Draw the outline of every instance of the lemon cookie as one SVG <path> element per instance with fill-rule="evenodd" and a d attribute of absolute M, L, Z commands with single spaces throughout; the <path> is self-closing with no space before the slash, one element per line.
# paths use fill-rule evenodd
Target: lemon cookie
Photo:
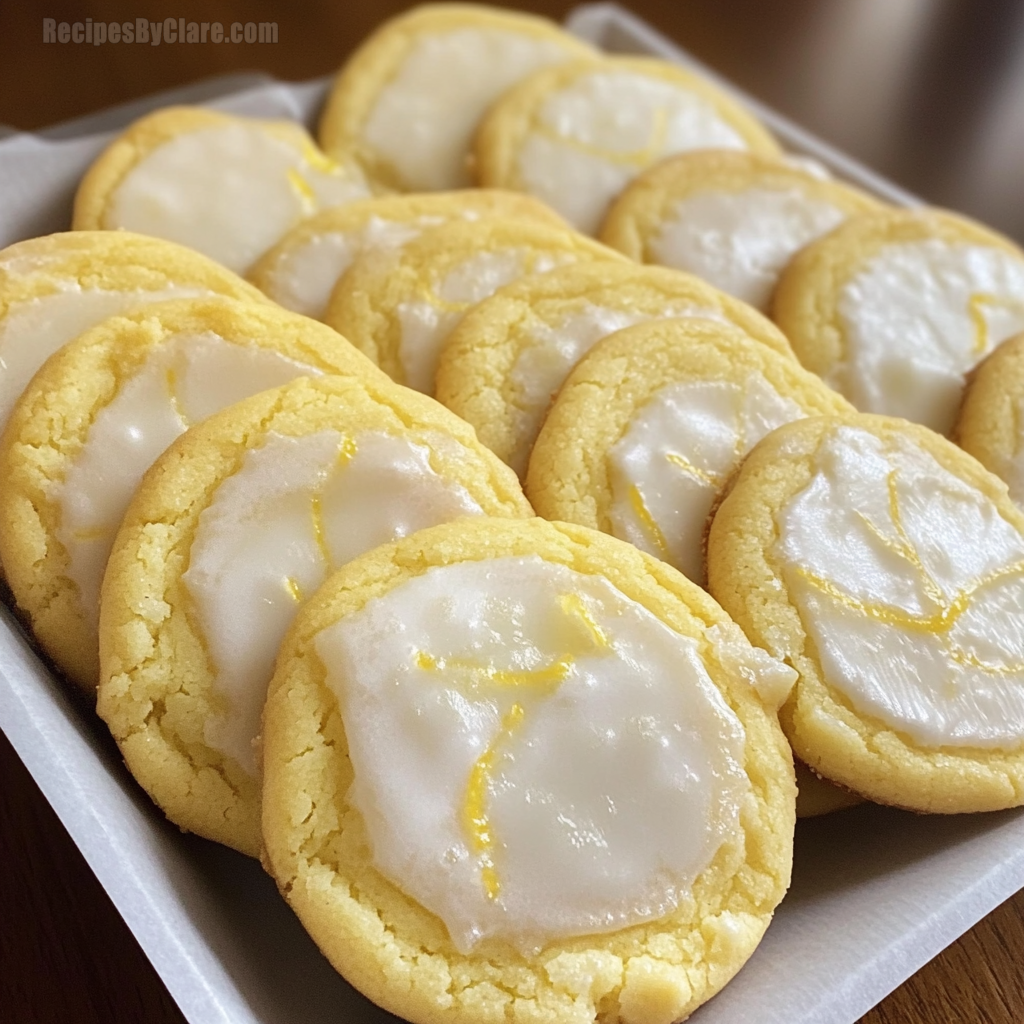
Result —
<path fill-rule="evenodd" d="M 76 684 L 90 691 L 96 684 L 98 598 L 107 555 L 124 511 L 147 467 L 188 426 L 231 403 L 304 374 L 340 373 L 384 376 L 329 327 L 266 304 L 244 304 L 225 299 L 189 299 L 157 304 L 104 320 L 49 359 L 18 401 L 0 443 L 0 555 L 15 599 L 44 649 Z"/>
<path fill-rule="evenodd" d="M 756 442 L 778 425 L 809 415 L 853 413 L 849 404 L 794 360 L 756 342 L 731 324 L 695 318 L 651 322 L 625 329 L 601 341 L 573 370 L 552 406 L 531 455 L 526 485 L 532 504 L 545 518 L 570 521 L 615 535 L 674 565 L 697 584 L 704 580 L 704 535 L 712 506 L 732 472 Z"/>
<path fill-rule="evenodd" d="M 884 205 L 865 193 L 783 160 L 740 151 L 704 150 L 673 157 L 643 173 L 614 201 L 600 230 L 601 240 L 637 261 L 664 265 L 687 271 L 763 311 L 767 309 L 781 270 L 802 247 L 841 224 L 849 215 L 880 210 Z"/>
<path fill-rule="evenodd" d="M 957 443 L 1007 483 L 1010 496 L 1019 506 L 1024 507 L 1024 333 L 1004 342 L 976 368 L 970 377 L 954 432 Z"/>
<path fill-rule="evenodd" d="M 801 251 L 783 272 L 774 296 L 773 317 L 790 340 L 800 361 L 847 397 L 860 411 L 900 416 L 946 434 L 953 425 L 960 404 L 965 374 L 1002 340 L 1024 329 L 1024 253 L 1009 240 L 969 220 L 939 210 L 919 210 L 858 215 Z"/>
<path fill-rule="evenodd" d="M 48 357 L 79 334 L 109 316 L 154 301 L 216 294 L 258 302 L 266 301 L 260 292 L 220 265 L 192 250 L 172 243 L 127 232 L 83 231 L 60 233 L 20 242 L 0 251 L 0 431 L 19 395 Z"/>
<path fill-rule="evenodd" d="M 430 191 L 460 188 L 472 184 L 467 161 L 478 122 L 492 102 L 523 77 L 539 69 L 572 58 L 595 54 L 593 49 L 544 18 L 468 4 L 432 4 L 418 7 L 383 24 L 344 65 L 330 92 L 319 126 L 320 141 L 327 153 L 354 154 L 373 179 L 399 191 Z"/>
<path fill-rule="evenodd" d="M 263 832 L 268 866 L 289 902 L 337 970 L 382 1007 L 414 1022 L 667 1024 L 683 1019 L 727 982 L 754 949 L 788 883 L 794 815 L 794 770 L 773 709 L 791 685 L 792 671 L 751 646 L 711 599 L 670 568 L 613 539 L 571 525 L 479 519 L 428 530 L 373 552 L 333 576 L 306 606 L 283 644 L 264 714 Z"/>
<path fill-rule="evenodd" d="M 595 261 L 626 261 L 622 255 L 571 230 L 518 220 L 493 219 L 477 222 L 453 222 L 431 229 L 399 249 L 371 251 L 357 258 L 333 292 L 325 319 L 396 381 L 428 394 L 433 393 L 438 357 L 442 343 L 470 307 L 493 294 L 500 287 L 531 273 L 540 273 L 572 263 Z"/>
<path fill-rule="evenodd" d="M 257 765 L 253 743 L 279 643 L 300 604 L 316 589 L 328 572 L 381 543 L 430 525 L 472 515 L 527 516 L 532 513 L 513 474 L 475 440 L 469 427 L 431 400 L 404 390 L 376 372 L 371 376 L 306 378 L 246 400 L 191 429 L 154 466 L 129 509 L 113 550 L 102 593 L 98 710 L 114 734 L 132 772 L 175 824 L 255 856 L 259 849 Z"/>
<path fill-rule="evenodd" d="M 641 171 L 673 153 L 710 147 L 744 149 L 769 155 L 781 153 L 778 145 L 768 132 L 733 99 L 705 78 L 667 62 L 650 58 L 622 57 L 595 61 L 581 60 L 539 72 L 516 87 L 491 108 L 478 133 L 475 150 L 480 184 L 515 189 L 540 197 L 583 232 L 596 234 L 609 204 Z"/>
<path fill-rule="evenodd" d="M 303 127 L 294 122 L 256 120 L 199 108 L 175 107 L 161 109 L 133 123 L 102 152 L 83 178 L 75 198 L 73 221 L 74 229 L 127 229 L 189 245 L 241 274 L 296 223 L 323 208 L 366 196 L 371 192 L 359 169 L 349 162 L 340 163 L 323 155 Z"/>
<path fill-rule="evenodd" d="M 1006 808 L 1024 803 L 1024 516 L 1009 499 L 1004 484 L 963 451 L 929 430 L 896 418 L 859 415 L 846 418 L 814 418 L 781 427 L 750 453 L 716 514 L 709 533 L 709 589 L 753 641 L 796 668 L 800 678 L 780 717 L 795 754 L 819 774 L 876 801 L 924 812 L 962 812 Z"/>
<path fill-rule="evenodd" d="M 574 364 L 600 339 L 618 330 L 653 319 L 698 316 L 733 323 L 751 337 L 792 357 L 788 342 L 773 324 L 750 308 L 687 274 L 655 267 L 601 262 L 575 265 L 524 278 L 501 289 L 469 311 L 443 344 L 438 367 L 436 398 L 475 426 L 479 439 L 523 476 L 529 455 L 549 405 Z"/>
<path fill-rule="evenodd" d="M 553 211 L 532 197 L 497 189 L 469 189 L 452 192 L 374 197 L 333 208 L 311 217 L 293 229 L 259 260 L 247 277 L 269 297 L 286 308 L 321 320 L 325 314 L 330 295 L 338 280 L 358 254 L 369 249 L 392 247 L 409 242 L 427 229 L 458 218 L 473 221 L 490 216 L 538 220 L 564 227 L 564 221 Z"/>

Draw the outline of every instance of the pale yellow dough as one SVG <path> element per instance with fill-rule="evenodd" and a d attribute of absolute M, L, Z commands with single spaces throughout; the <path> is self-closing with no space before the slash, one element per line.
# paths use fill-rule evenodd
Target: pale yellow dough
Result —
<path fill-rule="evenodd" d="M 1011 496 L 1019 506 L 1024 507 L 1024 460 L 1021 455 L 1024 438 L 1024 333 L 1005 341 L 973 371 L 969 378 L 952 438 L 987 468 L 1008 483 Z"/>
<path fill-rule="evenodd" d="M 284 895 L 330 961 L 353 984 L 380 1006 L 418 1024 L 593 1024 L 666 1024 L 683 1019 L 725 985 L 754 949 L 789 881 L 795 790 L 791 757 L 774 716 L 747 682 L 720 664 L 707 637 L 708 626 L 734 628 L 714 602 L 672 569 L 611 538 L 568 524 L 473 519 L 420 532 L 357 560 L 330 579 L 301 613 L 283 647 L 264 713 L 263 859 Z M 404 894 L 371 865 L 362 819 L 345 798 L 352 779 L 343 719 L 312 644 L 317 632 L 430 567 L 530 553 L 585 574 L 600 575 L 679 633 L 697 639 L 707 670 L 746 729 L 745 769 L 753 785 L 741 811 L 739 838 L 726 842 L 693 885 L 693 898 L 663 918 L 608 934 L 554 941 L 532 956 L 494 938 L 467 955 L 456 951 L 442 922 Z"/>

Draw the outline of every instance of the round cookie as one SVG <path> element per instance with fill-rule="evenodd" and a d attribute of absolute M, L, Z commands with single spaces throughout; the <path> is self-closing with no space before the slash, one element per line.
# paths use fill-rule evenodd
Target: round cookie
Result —
<path fill-rule="evenodd" d="M 751 337 L 793 358 L 786 338 L 763 316 L 692 276 L 661 268 L 601 262 L 568 266 L 525 278 L 501 289 L 469 311 L 442 346 L 436 379 L 438 400 L 474 425 L 481 441 L 524 477 L 529 456 L 551 401 L 578 360 L 604 336 L 631 325 L 653 319 L 699 315 L 735 324 Z"/>
<path fill-rule="evenodd" d="M 612 534 L 673 565 L 697 584 L 704 581 L 704 540 L 713 505 L 745 454 L 774 427 L 810 415 L 853 413 L 848 403 L 792 359 L 755 341 L 731 324 L 698 318 L 652 321 L 622 330 L 598 343 L 570 374 L 549 411 L 531 455 L 526 482 L 527 493 L 540 516 L 572 522 Z"/>
<path fill-rule="evenodd" d="M 306 378 L 243 401 L 189 430 L 157 462 L 136 494 L 115 544 L 103 585 L 100 636 L 101 679 L 97 705 L 135 776 L 175 824 L 256 857 L 259 851 L 259 788 L 254 740 L 278 645 L 296 611 L 331 569 L 383 542 L 425 526 L 473 515 L 528 516 L 532 513 L 513 474 L 475 440 L 470 428 L 431 400 L 399 388 L 380 373 L 365 376 Z"/>
<path fill-rule="evenodd" d="M 1024 253 L 1009 240 L 980 225 L 944 211 L 921 209 L 858 215 L 798 253 L 781 276 L 774 296 L 772 316 L 790 340 L 798 358 L 862 411 L 903 417 L 945 434 L 952 428 L 961 400 L 965 374 L 999 342 L 1024 329 Z"/>
<path fill-rule="evenodd" d="M 0 251 L 0 431 L 4 426 L 19 395 L 45 360 L 67 342 L 107 317 L 152 302 L 214 294 L 263 303 L 266 299 L 259 291 L 216 262 L 183 246 L 129 232 L 76 231 L 59 233 L 16 243 Z"/>
<path fill-rule="evenodd" d="M 359 169 L 349 162 L 337 162 L 321 153 L 307 132 L 296 122 L 249 119 L 202 108 L 170 107 L 156 111 L 133 123 L 104 150 L 86 173 L 75 196 L 73 223 L 74 229 L 127 229 L 188 245 L 241 274 L 301 219 L 331 206 L 367 196 L 371 192 Z"/>
<path fill-rule="evenodd" d="M 331 90 L 319 126 L 320 143 L 328 153 L 355 157 L 374 180 L 399 191 L 432 191 L 462 188 L 472 184 L 468 164 L 473 134 L 481 117 L 494 100 L 526 75 L 554 63 L 595 53 L 593 49 L 544 18 L 469 4 L 427 4 L 385 22 L 344 65 Z"/>
<path fill-rule="evenodd" d="M 400 248 L 368 252 L 359 257 L 341 278 L 331 297 L 325 320 L 398 382 L 425 393 L 433 394 L 438 357 L 443 341 L 470 307 L 493 294 L 498 288 L 531 273 L 540 273 L 572 263 L 594 261 L 626 262 L 622 255 L 569 229 L 531 222 L 496 218 L 478 222 L 453 221 L 430 230 Z"/>
<path fill-rule="evenodd" d="M 241 303 L 219 298 L 177 300 L 153 305 L 104 320 L 51 357 L 33 379 L 15 407 L 0 443 L 0 554 L 12 593 L 44 650 L 77 685 L 90 692 L 96 685 L 98 600 L 104 566 L 122 516 L 143 474 L 162 451 L 192 424 L 238 400 L 306 374 L 383 375 L 327 326 L 264 303 Z"/>
<path fill-rule="evenodd" d="M 490 109 L 477 134 L 475 151 L 480 185 L 520 190 L 541 198 L 581 231 L 596 235 L 611 201 L 642 171 L 675 152 L 711 147 L 750 150 L 771 156 L 782 152 L 776 142 L 754 117 L 708 79 L 666 61 L 640 57 L 617 57 L 600 60 L 581 60 L 539 72 L 511 90 Z"/>
<path fill-rule="evenodd" d="M 296 312 L 319 319 L 325 315 L 330 295 L 340 277 L 359 254 L 370 249 L 406 244 L 426 229 L 458 218 L 471 221 L 490 216 L 536 220 L 564 227 L 563 219 L 539 201 L 521 194 L 499 190 L 469 189 L 454 192 L 382 196 L 361 200 L 323 211 L 293 228 L 249 270 L 248 278 L 271 299 Z"/>
<path fill-rule="evenodd" d="M 1018 506 L 1024 508 L 1024 333 L 1001 343 L 969 376 L 953 437 L 959 445 L 1007 483 L 1010 496 Z"/>
<path fill-rule="evenodd" d="M 263 832 L 266 864 L 314 940 L 351 983 L 384 1008 L 414 1022 L 517 1024 L 566 1021 L 665 1023 L 683 1019 L 727 982 L 753 950 L 788 884 L 794 816 L 793 766 L 772 709 L 790 686 L 791 672 L 751 646 L 713 601 L 674 571 L 619 541 L 567 524 L 478 519 L 425 531 L 371 553 L 331 578 L 299 615 L 282 648 L 264 714 Z M 402 644 L 383 640 L 401 629 Z"/>
<path fill-rule="evenodd" d="M 929 430 L 893 417 L 813 418 L 779 428 L 750 453 L 712 521 L 708 550 L 709 589 L 753 641 L 798 670 L 798 684 L 779 715 L 795 754 L 820 775 L 875 801 L 923 812 L 967 812 L 1013 807 L 1024 801 L 1024 516 L 1008 498 L 1005 485 L 968 455 Z"/>
<path fill-rule="evenodd" d="M 703 150 L 672 157 L 640 175 L 613 203 L 601 227 L 600 240 L 640 262 L 660 264 L 689 272 L 760 310 L 767 311 L 781 270 L 802 247 L 841 224 L 849 215 L 883 210 L 883 204 L 861 191 L 781 159 L 731 150 Z"/>

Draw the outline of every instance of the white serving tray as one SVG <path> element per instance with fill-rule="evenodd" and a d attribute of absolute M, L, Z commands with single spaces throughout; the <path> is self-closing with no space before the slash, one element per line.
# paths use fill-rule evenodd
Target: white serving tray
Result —
<path fill-rule="evenodd" d="M 311 1024 L 357 1020 L 366 1024 L 397 1020 L 360 997 L 324 960 L 256 862 L 170 827 L 128 775 L 103 724 L 70 697 L 33 652 L 9 611 L 0 605 L 0 724 L 191 1024 Z M 867 805 L 798 825 L 793 886 L 756 954 L 731 984 L 690 1019 L 696 1024 L 851 1024 L 932 957 L 1024 884 L 1024 811 L 972 816 L 928 817 Z M 68 227 L 74 184 L 114 130 L 155 107 L 173 102 L 204 102 L 239 113 L 294 117 L 310 123 L 323 98 L 327 80 L 286 86 L 260 76 L 233 76 L 113 109 L 33 136 L 14 134 L 0 140 L 0 244 Z M 611 3 L 576 8 L 567 21 L 570 30 L 610 51 L 657 54 L 717 77 L 633 15 Z M 894 203 L 911 205 L 917 200 L 748 97 L 740 96 L 789 149 L 820 161 L 838 175 Z"/>

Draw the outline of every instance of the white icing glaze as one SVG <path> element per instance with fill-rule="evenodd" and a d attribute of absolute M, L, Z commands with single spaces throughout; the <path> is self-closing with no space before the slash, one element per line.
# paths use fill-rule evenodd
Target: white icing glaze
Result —
<path fill-rule="evenodd" d="M 329 571 L 377 546 L 420 529 L 482 510 L 462 486 L 445 479 L 432 468 L 430 448 L 378 431 L 363 431 L 352 440 L 333 430 L 296 438 L 271 434 L 260 448 L 248 452 L 240 469 L 222 483 L 200 518 L 184 580 L 196 607 L 199 624 L 216 671 L 214 689 L 227 706 L 224 714 L 205 722 L 205 741 L 255 775 L 255 761 L 252 748 L 277 649 L 300 604 L 321 584 Z M 451 443 L 439 435 L 437 444 Z"/>
<path fill-rule="evenodd" d="M 123 292 L 81 288 L 76 281 L 63 281 L 58 290 L 36 298 L 12 304 L 0 322 L 0 431 L 4 425 L 20 395 L 47 358 L 68 342 L 106 318 L 139 306 L 170 299 L 204 296 L 214 294 L 206 289 L 171 286 L 165 289 L 149 291 L 142 290 Z"/>
<path fill-rule="evenodd" d="M 814 458 L 812 480 L 776 516 L 780 535 L 775 547 L 789 591 L 816 649 L 825 681 L 848 699 L 854 708 L 926 747 L 972 747 L 1018 750 L 1024 737 L 1024 536 L 1001 517 L 991 500 L 941 467 L 930 454 L 900 435 L 886 442 L 859 428 L 840 427 L 825 437 Z"/>
<path fill-rule="evenodd" d="M 595 234 L 610 201 L 643 169 L 671 153 L 707 147 L 742 149 L 748 148 L 741 135 L 719 115 L 708 101 L 677 84 L 629 71 L 601 71 L 584 75 L 545 99 L 538 112 L 538 127 L 526 138 L 518 157 L 518 168 L 527 191 L 548 203 L 581 231 Z"/>
<path fill-rule="evenodd" d="M 141 370 L 122 384 L 114 398 L 96 414 L 83 445 L 50 497 L 60 506 L 60 525 L 55 534 L 71 558 L 67 574 L 77 585 L 82 608 L 91 627 L 96 628 L 100 585 L 114 537 L 129 503 L 146 469 L 188 426 L 248 396 L 285 383 L 303 374 L 319 374 L 319 370 L 292 360 L 273 350 L 227 342 L 211 331 L 200 335 L 177 335 L 149 356 Z"/>
<path fill-rule="evenodd" d="M 533 72 L 566 59 L 568 54 L 557 41 L 529 36 L 504 29 L 464 28 L 420 35 L 394 77 L 379 94 L 362 131 L 365 141 L 397 171 L 407 191 L 427 191 L 453 189 L 472 184 L 466 163 L 474 131 L 487 108 L 514 84 Z"/>
<path fill-rule="evenodd" d="M 648 245 L 655 262 L 695 274 L 724 291 L 763 311 L 767 309 L 781 271 L 800 248 L 839 225 L 847 215 L 834 204 L 808 196 L 803 190 L 795 187 L 787 189 L 751 188 L 739 192 L 701 191 L 679 200 Z"/>
<path fill-rule="evenodd" d="M 240 274 L 297 222 L 323 208 L 369 195 L 365 183 L 351 170 L 338 167 L 311 148 L 307 153 L 254 123 L 237 122 L 182 133 L 145 155 L 113 191 L 103 217 L 104 228 L 123 228 L 175 241 L 199 250 Z"/>
<path fill-rule="evenodd" d="M 919 422 L 943 434 L 950 430 L 960 405 L 964 374 L 1002 340 L 1024 329 L 1024 262 L 997 248 L 930 240 L 886 245 L 843 288 L 837 305 L 847 348 L 846 357 L 825 379 L 863 411 L 893 415 Z"/>
<path fill-rule="evenodd" d="M 427 394 L 433 395 L 441 344 L 458 324 L 469 307 L 490 296 L 501 287 L 529 273 L 542 273 L 574 261 L 576 257 L 569 251 L 542 252 L 512 247 L 479 252 L 450 270 L 434 291 L 398 304 L 395 310 L 401 326 L 400 356 L 406 385 Z"/>
<path fill-rule="evenodd" d="M 666 300 L 663 311 L 656 316 L 623 306 L 616 308 L 587 303 L 556 323 L 540 322 L 534 310 L 535 327 L 529 343 L 519 354 L 510 374 L 510 382 L 514 390 L 517 446 L 510 458 L 510 464 L 522 477 L 532 448 L 552 400 L 571 370 L 596 343 L 616 331 L 653 319 L 694 316 L 726 322 L 719 310 L 705 309 L 688 302 Z"/>
<path fill-rule="evenodd" d="M 724 381 L 681 381 L 662 388 L 635 413 L 621 439 L 609 450 L 607 463 L 613 495 L 609 515 L 613 534 L 676 566 L 695 582 L 703 581 L 703 534 L 716 495 L 745 454 L 772 429 L 806 415 L 796 402 L 779 394 L 760 372 L 753 372 L 742 384 Z"/>
<path fill-rule="evenodd" d="M 399 247 L 419 236 L 424 228 L 442 223 L 443 217 L 421 217 L 412 222 L 400 222 L 373 217 L 359 230 L 351 232 L 330 231 L 312 236 L 302 245 L 284 252 L 270 274 L 269 297 L 286 308 L 316 319 L 323 319 L 333 288 L 357 256 L 371 249 Z"/>
<path fill-rule="evenodd" d="M 410 579 L 318 634 L 315 643 L 341 707 L 355 776 L 348 798 L 366 822 L 374 864 L 395 884 L 443 920 L 457 948 L 468 953 L 482 938 L 500 938 L 532 951 L 550 940 L 617 929 L 665 915 L 688 896 L 694 880 L 737 827 L 739 808 L 750 788 L 742 765 L 744 730 L 709 677 L 694 640 L 682 637 L 603 579 L 529 556 L 436 567 Z"/>

